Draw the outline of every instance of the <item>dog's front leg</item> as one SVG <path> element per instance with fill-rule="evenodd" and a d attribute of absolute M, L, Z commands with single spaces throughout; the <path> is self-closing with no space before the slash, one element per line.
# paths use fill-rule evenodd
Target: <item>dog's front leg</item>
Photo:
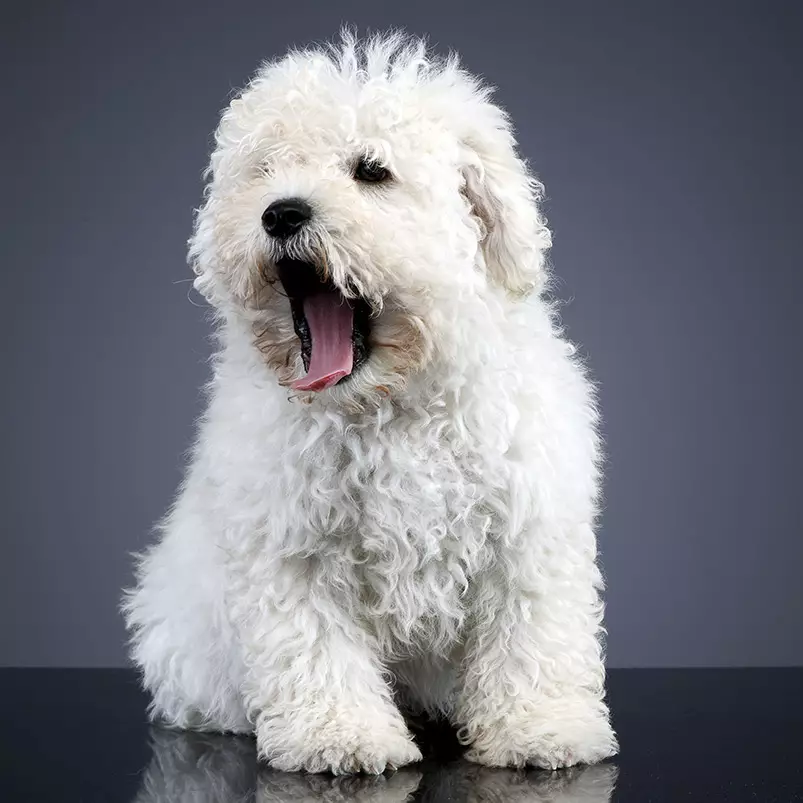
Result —
<path fill-rule="evenodd" d="M 551 769 L 583 763 L 595 763 L 615 753 L 617 746 L 604 701 L 604 671 L 599 636 L 602 608 L 597 591 L 602 582 L 594 560 L 594 540 L 589 526 L 572 527 L 556 524 L 551 529 L 542 525 L 521 547 L 502 557 L 496 569 L 478 581 L 456 718 L 462 729 L 461 738 L 472 746 L 466 757 L 479 763 L 494 766 L 536 766 Z"/>
<path fill-rule="evenodd" d="M 243 690 L 249 715 L 255 725 L 259 753 L 275 768 L 286 771 L 331 772 L 337 774 L 359 772 L 378 773 L 419 760 L 421 756 L 392 698 L 370 636 L 362 627 L 347 592 L 313 559 L 266 560 L 262 555 L 260 560 L 242 562 L 232 608 L 244 652 L 246 678 Z"/>

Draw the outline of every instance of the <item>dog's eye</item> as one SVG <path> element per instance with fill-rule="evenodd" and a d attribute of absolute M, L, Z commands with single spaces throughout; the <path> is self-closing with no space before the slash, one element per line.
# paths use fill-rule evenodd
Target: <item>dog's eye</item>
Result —
<path fill-rule="evenodd" d="M 369 183 L 380 183 L 388 181 L 391 177 L 390 171 L 386 168 L 377 162 L 363 157 L 357 164 L 354 171 L 354 178 L 359 181 Z"/>

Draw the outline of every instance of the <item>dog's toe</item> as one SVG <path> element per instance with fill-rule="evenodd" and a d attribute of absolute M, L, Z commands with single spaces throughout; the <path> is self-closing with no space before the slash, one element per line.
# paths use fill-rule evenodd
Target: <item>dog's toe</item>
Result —
<path fill-rule="evenodd" d="M 360 773 L 380 774 L 387 770 L 397 769 L 420 760 L 422 756 L 403 724 L 395 721 L 384 724 L 374 723 L 370 728 L 346 718 L 324 724 L 308 734 L 293 734 L 291 738 L 277 740 L 274 734 L 269 749 L 260 748 L 261 753 L 275 769 L 287 771 L 304 771 L 312 773 L 328 772 L 337 775 Z"/>

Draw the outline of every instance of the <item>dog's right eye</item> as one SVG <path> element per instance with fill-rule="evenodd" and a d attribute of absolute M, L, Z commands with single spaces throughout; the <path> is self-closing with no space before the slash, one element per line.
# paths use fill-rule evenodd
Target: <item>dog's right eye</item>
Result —
<path fill-rule="evenodd" d="M 357 164 L 354 171 L 354 178 L 359 181 L 367 183 L 381 183 L 390 179 L 391 175 L 389 170 L 376 161 L 365 158 L 361 158 Z"/>

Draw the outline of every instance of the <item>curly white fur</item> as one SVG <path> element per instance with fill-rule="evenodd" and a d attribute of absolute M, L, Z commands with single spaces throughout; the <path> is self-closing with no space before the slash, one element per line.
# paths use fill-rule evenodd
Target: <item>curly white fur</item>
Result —
<path fill-rule="evenodd" d="M 209 401 L 186 480 L 156 545 L 145 555 L 124 606 L 136 661 L 153 696 L 153 714 L 175 726 L 256 733 L 260 753 L 277 769 L 378 773 L 420 758 L 397 705 L 423 708 L 450 716 L 479 764 L 554 767 L 601 760 L 617 751 L 603 698 L 602 610 L 594 531 L 600 473 L 594 393 L 546 298 L 545 254 L 551 239 L 538 207 L 541 188 L 517 154 L 508 118 L 490 99 L 490 90 L 450 60 L 431 59 L 422 43 L 396 34 L 359 42 L 347 34 L 339 45 L 296 52 L 264 67 L 222 116 L 190 252 L 198 287 L 216 310 L 219 343 Z M 303 196 L 316 210 L 312 223 L 287 247 L 295 256 L 314 257 L 344 295 L 364 297 L 374 310 L 371 358 L 349 380 L 317 394 L 287 391 L 304 369 L 287 299 L 276 280 L 277 244 L 262 231 L 261 214 L 272 200 Z M 387 166 L 394 180 L 380 187 L 360 185 L 351 175 L 353 162 L 365 154 Z"/>

